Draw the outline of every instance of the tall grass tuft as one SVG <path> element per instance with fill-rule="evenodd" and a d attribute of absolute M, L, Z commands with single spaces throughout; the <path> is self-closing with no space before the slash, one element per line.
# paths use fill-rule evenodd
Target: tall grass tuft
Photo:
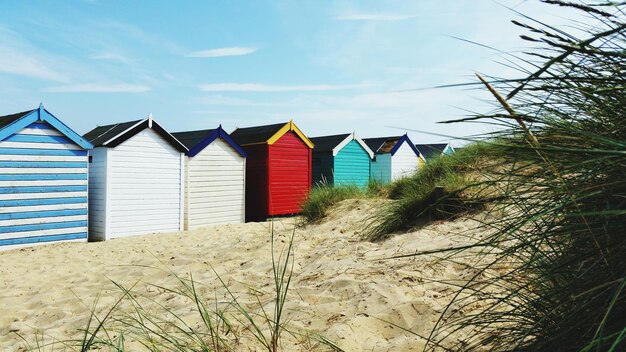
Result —
<path fill-rule="evenodd" d="M 443 155 L 433 159 L 413 175 L 397 180 L 389 186 L 389 197 L 394 200 L 375 214 L 367 225 L 363 235 L 365 240 L 374 241 L 379 241 L 396 231 L 404 230 L 435 220 L 443 220 L 452 219 L 468 212 L 483 209 L 483 201 L 477 201 L 476 193 L 482 192 L 481 185 L 478 181 L 481 171 L 490 161 L 484 158 L 487 148 L 493 152 L 496 148 L 483 143 L 475 143 L 463 148 L 453 155 Z"/>
<path fill-rule="evenodd" d="M 530 57 L 518 63 L 528 72 L 522 79 L 506 80 L 492 77 L 482 81 L 502 109 L 495 114 L 473 117 L 502 125 L 497 144 L 502 151 L 498 156 L 502 162 L 488 185 L 497 189 L 499 199 L 492 210 L 502 215 L 491 220 L 484 226 L 496 230 L 474 246 L 491 262 L 476 268 L 476 274 L 462 287 L 433 330 L 426 349 L 435 350 L 441 345 L 450 346 L 451 350 L 532 351 L 626 351 L 626 19 L 623 2 L 586 3 L 548 0 L 544 2 L 579 12 L 585 19 L 562 29 L 529 18 L 523 23 L 513 21 L 530 32 L 524 38 L 537 47 Z M 468 336 L 459 341 L 450 337 L 462 332 Z M 471 306 L 475 308 L 460 315 L 459 308 Z"/>
<path fill-rule="evenodd" d="M 311 191 L 301 208 L 301 214 L 306 222 L 314 222 L 323 219 L 329 208 L 341 201 L 347 199 L 371 198 L 384 196 L 386 193 L 386 186 L 378 182 L 371 180 L 367 187 L 363 189 L 355 185 L 339 185 L 335 186 L 324 183 L 317 184 Z"/>

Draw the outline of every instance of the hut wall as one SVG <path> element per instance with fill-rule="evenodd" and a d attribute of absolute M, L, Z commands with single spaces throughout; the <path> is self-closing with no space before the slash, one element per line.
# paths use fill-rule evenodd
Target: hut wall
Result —
<path fill-rule="evenodd" d="M 268 214 L 268 191 L 268 146 L 265 144 L 260 144 L 242 147 L 248 156 L 246 161 L 245 204 L 245 213 L 246 221 L 250 221 L 265 220 Z"/>
<path fill-rule="evenodd" d="M 186 219 L 186 229 L 192 229 L 213 224 L 238 223 L 245 221 L 245 158 L 224 141 L 218 138 L 193 157 L 188 158 L 188 184 L 186 200 L 187 204 Z"/>
<path fill-rule="evenodd" d="M 391 166 L 392 161 L 391 158 L 391 154 L 387 153 L 388 154 L 376 154 L 375 159 L 371 164 L 371 178 L 379 182 L 384 183 L 389 183 L 391 180 Z"/>
<path fill-rule="evenodd" d="M 100 241 L 105 239 L 106 229 L 106 191 L 107 181 L 106 177 L 107 169 L 107 160 L 108 148 L 96 148 L 90 152 L 90 157 L 89 170 L 90 170 L 89 183 L 89 241 Z"/>
<path fill-rule="evenodd" d="M 331 185 L 334 183 L 334 170 L 333 172 L 334 158 L 331 152 L 327 152 L 319 153 L 313 152 L 312 163 L 312 178 L 313 186 L 318 184 L 325 183 Z"/>
<path fill-rule="evenodd" d="M 409 176 L 417 171 L 418 163 L 418 157 L 412 149 L 407 142 L 404 142 L 392 157 L 391 172 L 391 181 L 394 181 L 403 177 Z"/>
<path fill-rule="evenodd" d="M 109 225 L 107 238 L 119 237 L 138 234 L 179 231 L 183 229 L 184 187 L 183 179 L 184 175 L 184 154 L 179 152 L 160 136 L 150 129 L 145 129 L 113 149 L 108 151 L 107 167 L 108 167 L 107 221 Z"/>
<path fill-rule="evenodd" d="M 371 160 L 369 155 L 356 140 L 352 140 L 338 152 L 334 159 L 334 185 L 355 185 L 362 188 L 367 187 L 370 177 Z"/>
<path fill-rule="evenodd" d="M 300 212 L 300 207 L 310 191 L 312 174 L 311 166 L 312 162 L 312 151 L 294 132 L 290 131 L 285 134 L 273 144 L 269 146 L 269 154 L 268 158 L 270 162 L 269 169 L 269 216 L 292 214 Z"/>
<path fill-rule="evenodd" d="M 35 122 L 0 142 L 0 246 L 20 245 L 63 240 L 87 240 L 87 200 L 88 160 L 87 151 L 66 137 L 52 126 L 44 122 Z"/>

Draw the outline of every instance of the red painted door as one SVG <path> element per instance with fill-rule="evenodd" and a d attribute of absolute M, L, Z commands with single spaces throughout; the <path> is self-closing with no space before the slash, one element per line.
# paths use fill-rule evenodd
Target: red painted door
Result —
<path fill-rule="evenodd" d="M 269 214 L 270 216 L 292 214 L 300 212 L 300 206 L 310 191 L 311 183 L 311 150 L 295 133 L 290 131 L 285 134 L 277 141 L 269 147 Z"/>

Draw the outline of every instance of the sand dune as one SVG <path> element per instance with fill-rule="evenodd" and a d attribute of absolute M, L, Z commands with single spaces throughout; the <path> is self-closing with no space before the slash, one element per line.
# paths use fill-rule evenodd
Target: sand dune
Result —
<path fill-rule="evenodd" d="M 63 243 L 0 252 L 0 351 L 25 351 L 21 336 L 32 344 L 37 338 L 36 331 L 43 331 L 45 342 L 79 337 L 89 318 L 89 311 L 96 300 L 96 314 L 102 314 L 121 296 L 112 281 L 135 290 L 154 300 L 165 303 L 194 325 L 200 321 L 191 303 L 148 284 L 176 287 L 176 281 L 172 273 L 187 277 L 191 273 L 199 284 L 199 292 L 209 300 L 216 297 L 223 301 L 226 294 L 212 269 L 217 272 L 227 285 L 244 303 L 255 304 L 255 300 L 245 292 L 258 291 L 261 304 L 271 311 L 273 287 L 269 222 L 216 226 L 186 233 L 150 235 L 119 239 L 98 243 Z M 463 265 L 435 261 L 434 255 L 407 259 L 382 260 L 391 256 L 429 249 L 450 247 L 468 241 L 461 233 L 467 233 L 478 224 L 466 219 L 431 225 L 423 229 L 394 237 L 382 243 L 359 242 L 357 235 L 365 219 L 381 201 L 343 201 L 323 223 L 296 229 L 294 274 L 285 313 L 291 329 L 298 331 L 308 330 L 321 333 L 346 351 L 417 351 L 423 347 L 423 341 L 392 324 L 426 335 L 451 297 L 452 288 L 432 280 L 462 279 L 468 275 Z M 284 246 L 294 227 L 295 218 L 285 218 L 274 223 L 278 246 Z M 282 349 L 297 351 L 315 349 L 316 343 L 285 335 Z M 260 347 L 249 337 L 236 341 L 238 350 L 256 350 Z M 129 350 L 143 350 L 128 338 Z M 64 350 L 60 344 L 54 350 Z"/>

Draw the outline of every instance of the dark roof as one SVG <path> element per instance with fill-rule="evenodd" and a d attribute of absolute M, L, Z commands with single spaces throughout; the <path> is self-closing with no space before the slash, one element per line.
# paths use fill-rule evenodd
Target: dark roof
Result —
<path fill-rule="evenodd" d="M 35 108 L 34 110 L 30 110 L 13 114 L 10 115 L 0 116 L 0 129 L 16 121 L 32 112 L 36 110 Z"/>
<path fill-rule="evenodd" d="M 171 134 L 177 139 L 189 149 L 191 149 L 215 131 L 215 129 L 207 129 L 205 130 L 190 131 L 182 132 L 177 132 Z"/>
<path fill-rule="evenodd" d="M 247 157 L 247 155 L 243 149 L 230 137 L 228 133 L 224 131 L 221 125 L 218 128 L 214 129 L 191 131 L 173 133 L 172 135 L 188 148 L 187 156 L 194 157 L 215 140 L 219 138 L 226 142 L 228 144 L 243 157 Z"/>
<path fill-rule="evenodd" d="M 309 138 L 315 146 L 313 150 L 315 152 L 328 152 L 332 151 L 335 147 L 348 137 L 351 134 L 341 134 L 339 135 L 324 136 Z"/>
<path fill-rule="evenodd" d="M 415 145 L 424 158 L 429 158 L 437 156 L 442 154 L 448 144 L 446 143 L 441 143 L 439 144 L 417 144 Z"/>
<path fill-rule="evenodd" d="M 104 146 L 110 148 L 114 148 L 132 137 L 147 128 L 152 128 L 152 130 L 158 134 L 180 152 L 187 152 L 188 150 L 182 143 L 168 132 L 155 121 L 150 122 L 151 118 L 141 120 L 137 120 L 110 125 L 97 127 L 84 135 L 84 138 L 90 141 L 95 147 Z"/>
<path fill-rule="evenodd" d="M 99 126 L 90 131 L 83 136 L 87 140 L 95 146 L 93 147 L 101 146 L 107 141 L 128 129 L 143 120 L 135 120 L 127 122 L 114 124 L 103 126 Z"/>
<path fill-rule="evenodd" d="M 391 136 L 393 137 L 388 137 L 368 138 L 363 140 L 374 153 L 382 154 L 383 153 L 390 153 L 396 144 L 403 136 Z"/>
<path fill-rule="evenodd" d="M 283 127 L 288 123 L 286 121 L 285 123 L 281 123 L 269 125 L 251 127 L 243 128 L 238 128 L 230 134 L 231 138 L 239 145 L 242 146 L 250 144 L 263 143 L 269 139 L 275 134 Z"/>

